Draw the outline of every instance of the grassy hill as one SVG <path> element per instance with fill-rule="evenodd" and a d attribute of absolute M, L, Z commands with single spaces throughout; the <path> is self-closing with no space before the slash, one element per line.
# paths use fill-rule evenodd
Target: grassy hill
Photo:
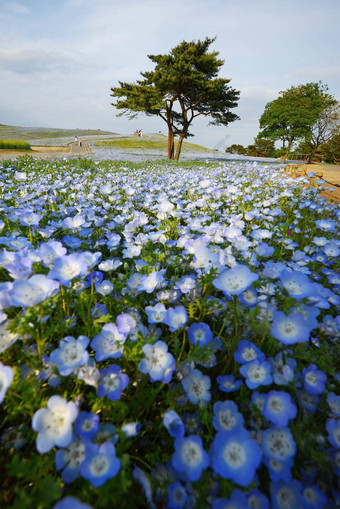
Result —
<path fill-rule="evenodd" d="M 71 129 L 48 128 L 42 127 L 25 127 L 0 124 L 0 139 L 4 139 L 29 140 L 32 144 L 35 140 L 48 139 L 73 138 L 76 134 L 78 137 L 93 136 L 99 137 L 103 135 L 110 135 L 114 136 L 116 133 L 101 130 Z"/>
<path fill-rule="evenodd" d="M 103 148 L 110 148 L 128 150 L 143 150 L 147 151 L 154 150 L 166 152 L 168 144 L 167 137 L 161 134 L 143 134 L 143 137 L 133 136 L 135 135 L 122 136 L 95 142 L 95 146 Z M 203 146 L 184 141 L 182 147 L 182 152 L 211 152 L 211 150 Z M 176 145 L 176 138 L 175 140 L 175 147 Z"/>

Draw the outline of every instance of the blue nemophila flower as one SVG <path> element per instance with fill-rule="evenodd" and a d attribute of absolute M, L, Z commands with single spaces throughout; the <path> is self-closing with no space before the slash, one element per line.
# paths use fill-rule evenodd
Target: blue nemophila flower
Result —
<path fill-rule="evenodd" d="M 258 275 L 254 273 L 250 270 L 248 266 L 239 264 L 231 269 L 227 269 L 222 272 L 217 279 L 213 279 L 213 285 L 218 289 L 222 291 L 228 295 L 237 295 L 243 292 L 254 282 L 258 280 Z"/>
<path fill-rule="evenodd" d="M 75 433 L 79 435 L 82 439 L 91 439 L 97 432 L 99 428 L 99 415 L 97 414 L 85 412 L 81 412 L 78 417 L 75 423 Z"/>
<path fill-rule="evenodd" d="M 95 360 L 100 361 L 110 358 L 119 358 L 123 354 L 124 344 L 127 336 L 121 333 L 116 325 L 112 323 L 109 323 L 104 325 L 100 333 L 94 337 L 90 344 L 91 348 L 95 351 Z"/>
<path fill-rule="evenodd" d="M 93 487 L 101 487 L 107 480 L 116 476 L 121 468 L 120 460 L 116 457 L 115 446 L 110 442 L 106 442 L 100 445 L 87 442 L 86 445 L 86 452 L 85 459 L 81 464 L 79 469 L 81 476 L 88 480 Z"/>
<path fill-rule="evenodd" d="M 240 303 L 250 308 L 251 308 L 257 305 L 258 301 L 258 294 L 256 290 L 251 287 L 240 294 L 239 294 L 238 298 Z"/>
<path fill-rule="evenodd" d="M 76 249 L 80 247 L 82 242 L 79 238 L 73 235 L 67 235 L 63 237 L 62 238 L 63 244 L 72 249 Z"/>
<path fill-rule="evenodd" d="M 337 416 L 340 417 L 340 395 L 337 395 L 333 392 L 329 392 L 327 396 L 327 402 L 330 408 L 332 413 L 333 413 Z"/>
<path fill-rule="evenodd" d="M 264 456 L 263 461 L 267 468 L 269 473 L 270 479 L 273 481 L 281 481 L 279 480 L 287 481 L 291 481 L 292 477 L 291 469 L 294 464 L 294 460 L 290 458 L 283 462 L 275 459 Z"/>
<path fill-rule="evenodd" d="M 164 319 L 163 318 L 163 323 L 164 323 L 169 326 L 171 332 L 174 332 L 185 325 L 186 324 L 188 320 L 188 316 L 186 310 L 184 306 L 178 306 L 174 308 L 168 308 Z"/>
<path fill-rule="evenodd" d="M 148 275 L 142 278 L 139 285 L 136 289 L 140 292 L 144 291 L 148 293 L 152 293 L 155 289 L 158 289 L 164 286 L 164 277 L 163 275 L 166 271 L 166 269 L 162 269 L 161 271 L 156 271 L 152 272 Z"/>
<path fill-rule="evenodd" d="M 331 444 L 336 448 L 340 448 L 340 419 L 328 419 L 326 423 L 326 428 L 328 432 L 328 439 Z"/>
<path fill-rule="evenodd" d="M 10 292 L 11 305 L 15 306 L 32 307 L 42 302 L 58 292 L 59 288 L 59 282 L 48 278 L 42 274 L 36 274 L 28 279 L 18 279 L 14 281 L 12 288 Z"/>
<path fill-rule="evenodd" d="M 166 412 L 163 417 L 163 424 L 166 428 L 170 434 L 172 436 L 176 438 L 179 437 L 183 437 L 185 433 L 185 427 L 183 422 L 179 415 L 173 410 L 169 410 L 171 411 Z"/>
<path fill-rule="evenodd" d="M 91 316 L 95 319 L 97 319 L 103 316 L 104 315 L 108 314 L 107 308 L 105 305 L 105 304 L 98 302 L 91 310 Z"/>
<path fill-rule="evenodd" d="M 82 253 L 74 253 L 69 255 L 65 255 L 54 259 L 53 266 L 48 275 L 50 279 L 55 279 L 59 281 L 64 285 L 68 285 L 73 278 L 83 275 L 87 272 L 88 269 L 85 257 Z"/>
<path fill-rule="evenodd" d="M 114 288 L 113 283 L 109 280 L 105 279 L 95 284 L 95 288 L 96 292 L 103 296 L 106 296 L 112 293 Z"/>
<path fill-rule="evenodd" d="M 137 323 L 136 320 L 131 314 L 127 313 L 120 313 L 116 318 L 117 326 L 120 333 L 127 337 L 128 336 L 135 332 Z"/>
<path fill-rule="evenodd" d="M 159 323 L 163 322 L 164 319 L 167 311 L 163 303 L 157 303 L 156 305 L 152 306 L 147 306 L 145 307 L 145 311 L 147 315 L 149 324 L 155 323 Z"/>
<path fill-rule="evenodd" d="M 328 500 L 325 494 L 316 486 L 308 486 L 302 489 L 302 502 L 306 509 L 315 509 L 326 508 Z"/>
<path fill-rule="evenodd" d="M 249 507 L 247 503 L 247 497 L 242 491 L 238 489 L 234 489 L 229 499 L 223 498 L 224 499 L 219 498 L 214 500 L 212 504 L 211 509 L 246 509 Z"/>
<path fill-rule="evenodd" d="M 211 397 L 210 389 L 211 385 L 211 381 L 208 375 L 203 375 L 198 369 L 193 369 L 186 378 L 182 381 L 182 385 L 185 391 L 190 402 L 194 404 L 202 404 L 210 401 Z"/>
<path fill-rule="evenodd" d="M 216 377 L 216 380 L 219 385 L 219 389 L 224 392 L 232 392 L 239 389 L 243 382 L 240 380 L 235 380 L 235 377 L 232 375 L 221 375 Z"/>
<path fill-rule="evenodd" d="M 91 508 L 93 507 L 88 504 L 82 502 L 78 499 L 75 497 L 71 496 L 67 496 L 56 503 L 53 507 L 53 509 L 93 509 Z"/>
<path fill-rule="evenodd" d="M 256 358 L 259 362 L 265 360 L 265 356 L 263 352 L 255 345 L 251 342 L 247 340 L 242 340 L 238 342 L 238 347 L 234 353 L 234 357 L 235 361 L 241 364 L 245 364 L 254 361 Z"/>
<path fill-rule="evenodd" d="M 271 366 L 269 362 L 266 361 L 260 362 L 257 359 L 242 366 L 239 371 L 246 379 L 246 385 L 251 389 L 255 389 L 262 385 L 270 385 L 273 381 L 271 373 Z"/>
<path fill-rule="evenodd" d="M 62 480 L 66 483 L 71 483 L 78 477 L 79 473 L 79 468 L 81 464 L 85 458 L 85 442 L 78 438 L 74 436 L 72 441 L 67 448 L 58 450 L 55 457 L 55 468 L 58 470 L 62 470 L 61 474 Z"/>
<path fill-rule="evenodd" d="M 323 371 L 319 370 L 315 364 L 309 364 L 308 368 L 304 368 L 302 372 L 303 378 L 304 386 L 307 391 L 312 394 L 322 394 L 325 390 L 325 384 L 327 380 L 327 376 Z"/>
<path fill-rule="evenodd" d="M 256 489 L 251 491 L 251 492 L 247 494 L 247 509 L 269 509 L 269 501 L 267 497 L 262 493 Z"/>
<path fill-rule="evenodd" d="M 168 350 L 167 344 L 162 341 L 157 341 L 156 343 L 144 345 L 142 349 L 145 357 L 139 362 L 139 370 L 145 374 L 149 374 L 151 379 L 153 382 L 162 381 L 163 383 L 167 383 L 171 380 L 173 372 L 176 366 L 176 361 L 172 354 Z"/>
<path fill-rule="evenodd" d="M 149 477 L 148 476 L 143 470 L 136 466 L 135 466 L 132 472 L 132 475 L 134 479 L 138 482 L 139 482 L 142 487 L 150 509 L 155 509 L 155 504 L 153 503 L 152 496 L 152 489 Z"/>
<path fill-rule="evenodd" d="M 290 394 L 286 392 L 282 391 L 278 391 L 272 390 L 266 396 L 262 412 L 265 418 L 274 424 L 283 427 L 287 426 L 289 420 L 295 418 L 297 414 L 297 409 L 296 405 L 292 402 Z"/>
<path fill-rule="evenodd" d="M 322 220 L 316 220 L 315 223 L 317 227 L 326 231 L 332 231 L 336 232 L 335 222 L 325 218 L 320 219 Z"/>
<path fill-rule="evenodd" d="M 315 394 L 312 394 L 304 389 L 297 391 L 297 395 L 298 395 L 301 406 L 304 410 L 310 413 L 314 413 L 317 409 L 317 408 L 319 401 L 319 396 Z"/>
<path fill-rule="evenodd" d="M 123 431 L 124 432 L 126 437 L 128 438 L 136 436 L 139 434 L 141 426 L 141 424 L 137 422 L 130 422 L 125 424 L 121 427 L 121 431 Z"/>
<path fill-rule="evenodd" d="M 310 281 L 307 275 L 299 271 L 289 271 L 285 269 L 281 272 L 280 276 L 280 280 L 282 285 L 288 292 L 290 296 L 298 300 L 308 297 L 314 294 L 315 292 L 314 284 Z"/>
<path fill-rule="evenodd" d="M 120 366 L 113 364 L 108 367 L 101 370 L 100 371 L 101 376 L 97 390 L 98 397 L 103 397 L 106 395 L 110 400 L 115 401 L 119 400 L 121 396 L 123 390 L 128 386 L 129 382 L 129 378 L 122 370 Z"/>
<path fill-rule="evenodd" d="M 89 358 L 89 355 L 86 349 L 89 343 L 88 337 L 79 335 L 78 340 L 71 336 L 67 336 L 60 341 L 58 348 L 51 352 L 50 357 L 51 362 L 57 365 L 58 371 L 62 376 L 66 376 L 72 373 L 77 366 L 81 366 L 86 364 Z"/>
<path fill-rule="evenodd" d="M 263 432 L 261 445 L 262 449 L 264 455 L 272 459 L 279 461 L 284 462 L 291 458 L 295 455 L 296 451 L 296 445 L 291 432 L 289 428 L 287 427 L 282 428 L 278 427 L 274 427 Z"/>
<path fill-rule="evenodd" d="M 118 437 L 116 433 L 116 429 L 114 425 L 111 423 L 107 423 L 103 424 L 99 424 L 99 427 L 93 439 L 93 442 L 98 443 L 102 443 L 110 441 L 114 444 L 116 444 L 118 440 Z"/>
<path fill-rule="evenodd" d="M 237 404 L 232 401 L 227 401 L 221 402 L 219 401 L 214 404 L 213 411 L 214 409 L 213 425 L 216 431 L 230 431 L 236 427 L 243 427 L 244 423 L 244 419 L 242 414 L 238 410 Z"/>
<path fill-rule="evenodd" d="M 213 334 L 208 324 L 204 323 L 194 323 L 189 327 L 188 336 L 190 341 L 195 345 L 204 346 L 209 343 L 213 340 Z"/>
<path fill-rule="evenodd" d="M 66 248 L 62 244 L 61 242 L 53 240 L 49 240 L 49 241 L 44 243 L 39 247 L 38 252 L 39 256 L 42 258 L 42 262 L 45 267 L 52 269 L 54 260 L 55 258 L 60 257 L 66 254 L 67 252 Z"/>
<path fill-rule="evenodd" d="M 8 388 L 12 382 L 14 376 L 14 372 L 11 366 L 5 366 L 0 360 L 0 402 L 1 404 L 4 399 L 5 395 Z"/>
<path fill-rule="evenodd" d="M 225 431 L 217 433 L 211 447 L 212 469 L 223 478 L 229 479 L 242 486 L 247 486 L 252 482 L 257 468 L 261 462 L 261 450 L 256 441 L 251 439 L 247 430 L 243 428 L 236 428 L 229 432 Z"/>
<path fill-rule="evenodd" d="M 264 242 L 260 242 L 256 248 L 255 251 L 258 256 L 263 257 L 267 257 L 272 256 L 275 250 L 274 247 L 270 246 L 266 243 Z"/>
<path fill-rule="evenodd" d="M 271 482 L 270 486 L 271 500 L 273 509 L 299 509 L 302 505 L 302 497 L 301 492 L 302 488 L 301 483 L 295 480 L 287 482 L 283 481 Z"/>
<path fill-rule="evenodd" d="M 309 341 L 310 329 L 302 315 L 299 313 L 293 313 L 286 315 L 280 311 L 274 311 L 272 327 L 270 332 L 272 336 L 279 340 L 282 344 L 289 345 Z"/>
<path fill-rule="evenodd" d="M 83 215 L 79 214 L 73 217 L 66 217 L 63 221 L 62 227 L 68 229 L 77 229 L 85 223 L 85 218 Z"/>
<path fill-rule="evenodd" d="M 202 471 L 209 466 L 209 456 L 206 452 L 203 447 L 201 438 L 195 435 L 191 435 L 187 437 L 176 438 L 174 443 L 175 451 L 171 461 L 172 465 L 177 472 L 185 474 L 190 481 L 197 481 L 201 477 Z"/>
<path fill-rule="evenodd" d="M 174 482 L 176 483 L 170 484 L 168 485 L 167 490 L 168 488 L 169 497 L 167 507 L 171 509 L 182 509 L 184 506 L 188 498 L 188 495 L 186 491 L 182 485 L 179 481 Z"/>
<path fill-rule="evenodd" d="M 72 442 L 72 424 L 78 416 L 78 408 L 74 402 L 68 402 L 63 398 L 57 395 L 50 397 L 47 403 L 47 408 L 42 408 L 36 411 L 32 419 L 32 429 L 38 433 L 36 440 L 36 446 L 39 453 L 45 453 L 52 449 L 55 445 L 59 447 L 66 447 Z"/>

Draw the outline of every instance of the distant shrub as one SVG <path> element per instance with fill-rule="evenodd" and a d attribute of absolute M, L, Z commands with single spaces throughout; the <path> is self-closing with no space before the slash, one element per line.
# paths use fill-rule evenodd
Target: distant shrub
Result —
<path fill-rule="evenodd" d="M 20 140 L 6 140 L 0 139 L 0 149 L 11 149 L 28 150 L 31 148 L 30 144 L 28 142 Z"/>

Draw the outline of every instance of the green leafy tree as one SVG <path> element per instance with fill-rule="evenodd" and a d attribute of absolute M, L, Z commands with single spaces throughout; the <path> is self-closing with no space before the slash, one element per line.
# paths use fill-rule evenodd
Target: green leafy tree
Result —
<path fill-rule="evenodd" d="M 328 87 L 320 82 L 316 83 L 308 83 L 304 85 L 294 86 L 287 90 L 279 93 L 280 97 L 266 104 L 265 110 L 260 119 L 260 130 L 259 137 L 270 139 L 274 141 L 281 140 L 284 151 L 280 162 L 284 162 L 291 150 L 294 143 L 300 140 L 310 139 L 312 134 L 312 130 L 324 110 L 331 106 L 336 102 L 332 96 L 328 93 Z"/>
<path fill-rule="evenodd" d="M 226 148 L 225 151 L 225 152 L 233 154 L 244 155 L 245 155 L 247 151 L 245 146 L 238 144 L 232 144 L 232 145 Z"/>
<path fill-rule="evenodd" d="M 183 42 L 173 48 L 168 54 L 147 56 L 155 65 L 154 70 L 141 73 L 142 78 L 135 83 L 119 82 L 119 86 L 111 88 L 111 94 L 116 100 L 112 105 L 122 111 L 119 115 L 127 114 L 132 119 L 142 112 L 149 116 L 158 116 L 166 122 L 168 130 L 168 159 L 178 159 L 181 151 L 183 140 L 191 135 L 189 129 L 194 119 L 199 116 L 211 117 L 209 124 L 216 125 L 226 125 L 240 118 L 229 110 L 236 107 L 240 92 L 229 86 L 230 79 L 218 78 L 218 73 L 224 62 L 218 58 L 219 52 L 208 52 L 210 45 L 216 40 L 207 38 L 203 41 Z M 179 136 L 175 154 L 174 136 Z"/>
<path fill-rule="evenodd" d="M 333 136 L 329 141 L 321 146 L 320 151 L 322 159 L 326 162 L 334 164 L 340 164 L 340 133 L 338 133 Z"/>
<path fill-rule="evenodd" d="M 250 156 L 263 157 L 275 157 L 275 144 L 273 140 L 263 138 L 255 137 L 253 145 L 249 145 L 246 150 L 246 154 Z"/>

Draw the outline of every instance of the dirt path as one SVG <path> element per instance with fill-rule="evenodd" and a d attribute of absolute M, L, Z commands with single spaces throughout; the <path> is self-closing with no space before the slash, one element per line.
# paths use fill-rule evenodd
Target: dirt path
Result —
<path fill-rule="evenodd" d="M 31 150 L 18 150 L 0 149 L 0 160 L 9 159 L 15 159 L 20 156 L 27 155 L 31 156 L 35 158 L 43 159 L 64 157 L 83 156 L 91 154 L 91 150 L 89 147 L 87 142 L 81 142 L 81 146 L 79 143 L 71 142 L 67 147 L 59 146 L 50 147 L 48 146 L 32 146 Z"/>

